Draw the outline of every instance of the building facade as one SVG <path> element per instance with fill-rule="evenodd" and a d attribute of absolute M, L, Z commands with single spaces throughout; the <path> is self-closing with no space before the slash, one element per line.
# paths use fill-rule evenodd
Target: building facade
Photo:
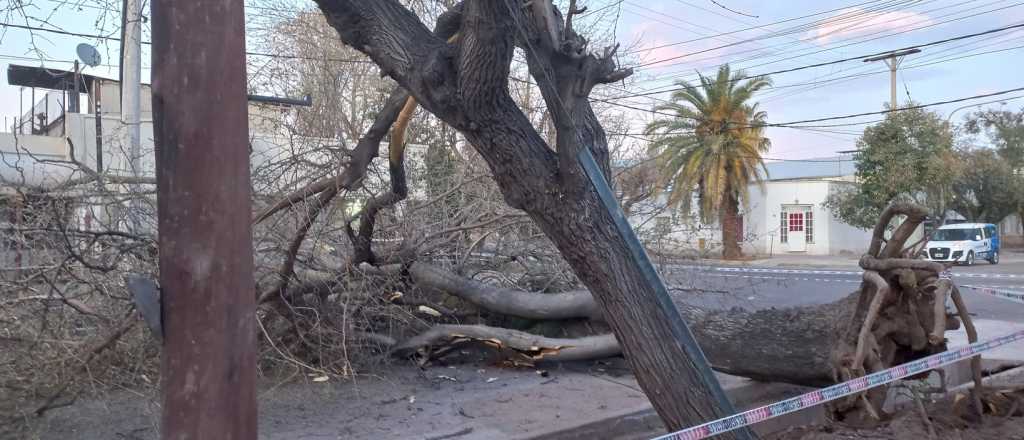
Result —
<path fill-rule="evenodd" d="M 850 157 L 771 162 L 766 163 L 767 173 L 764 186 L 752 185 L 748 188 L 749 200 L 740 207 L 741 218 L 737 226 L 740 230 L 741 246 L 746 254 L 767 256 L 783 254 L 826 255 L 856 255 L 864 252 L 869 244 L 870 232 L 849 225 L 834 217 L 825 205 L 828 195 L 845 186 L 854 185 L 855 163 Z M 664 196 L 658 196 L 631 213 L 630 220 L 641 236 L 652 250 L 680 254 L 713 255 L 721 251 L 721 229 L 717 223 L 702 224 L 695 212 L 684 215 L 669 209 L 658 209 L 665 201 Z"/>

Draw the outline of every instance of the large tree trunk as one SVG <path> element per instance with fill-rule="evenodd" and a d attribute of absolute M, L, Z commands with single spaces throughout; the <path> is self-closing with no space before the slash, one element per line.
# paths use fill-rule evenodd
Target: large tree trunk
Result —
<path fill-rule="evenodd" d="M 736 309 L 713 311 L 701 309 L 681 302 L 675 304 L 691 328 L 715 370 L 760 380 L 785 382 L 803 385 L 820 386 L 834 381 L 830 355 L 857 306 L 857 293 L 841 300 L 823 305 L 755 311 Z M 415 262 L 407 270 L 417 288 L 454 295 L 490 312 L 534 320 L 582 318 L 603 319 L 594 299 L 586 290 L 551 294 L 531 293 L 500 288 L 464 278 L 427 263 Z M 588 354 L 608 352 L 609 346 L 596 347 L 593 339 L 581 344 L 569 340 L 531 339 L 516 333 L 516 341 L 532 341 L 526 345 L 508 341 L 509 346 L 526 348 L 533 347 L 560 348 L 557 355 L 542 356 L 543 360 L 563 360 L 596 357 L 576 354 L 574 347 L 582 345 Z M 466 326 L 443 326 L 404 342 L 395 349 L 401 355 L 424 345 L 443 345 L 451 335 L 471 336 Z M 501 340 L 510 334 L 503 329 L 491 329 L 489 337 Z M 472 337 L 484 339 L 478 326 L 473 326 Z M 615 339 L 606 339 L 604 343 L 615 344 Z"/>
<path fill-rule="evenodd" d="M 407 89 L 422 106 L 461 132 L 488 163 L 505 198 L 510 206 L 525 210 L 555 245 L 596 299 L 623 348 L 640 384 L 669 428 L 676 429 L 698 421 L 725 417 L 727 410 L 713 400 L 710 386 L 718 385 L 705 383 L 678 337 L 686 330 L 674 309 L 660 299 L 632 258 L 625 242 L 574 157 L 581 148 L 590 148 L 609 178 L 606 139 L 586 97 L 596 84 L 616 81 L 629 73 L 615 70 L 612 50 L 600 58 L 587 54 L 584 40 L 557 24 L 550 1 L 536 0 L 526 7 L 519 1 L 468 0 L 463 4 L 458 42 L 454 46 L 428 32 L 417 17 L 395 1 L 317 0 L 326 17 L 346 43 L 370 56 L 385 72 Z M 557 151 L 551 150 L 508 94 L 509 66 L 517 38 L 526 45 L 530 67 L 552 113 L 557 129 Z M 540 26 L 547 23 L 538 34 L 523 35 Z"/>
<path fill-rule="evenodd" d="M 843 343 L 846 331 L 856 313 L 861 295 L 859 291 L 837 301 L 825 304 L 798 307 L 752 311 L 735 308 L 727 310 L 705 310 L 679 301 L 676 305 L 707 355 L 714 369 L 726 373 L 766 381 L 772 381 L 811 386 L 822 386 L 834 383 L 836 378 L 835 349 Z M 418 288 L 451 294 L 491 312 L 533 320 L 583 318 L 602 319 L 596 303 L 587 291 L 574 291 L 554 294 L 538 294 L 499 288 L 464 278 L 427 263 L 415 262 L 407 271 Z M 559 348 L 557 355 L 543 356 L 542 360 L 558 360 L 587 358 L 574 352 L 574 346 L 583 345 L 588 353 L 605 352 L 611 349 L 606 346 L 595 347 L 593 339 L 580 344 L 564 340 L 529 339 L 517 334 L 517 341 L 533 341 L 525 345 L 509 342 L 510 346 Z M 468 335 L 461 326 L 446 326 L 405 342 L 398 347 L 398 352 L 403 354 L 425 344 L 444 345 L 444 335 Z M 956 319 L 942 320 L 942 330 L 957 328 Z M 493 329 L 490 337 L 501 340 L 506 334 L 504 329 Z M 610 339 L 603 342 L 615 343 Z"/>
<path fill-rule="evenodd" d="M 722 228 L 723 252 L 723 258 L 728 260 L 733 259 L 738 259 L 742 257 L 742 251 L 740 245 L 741 238 L 739 228 L 739 201 L 734 192 L 728 189 L 723 196 L 720 220 L 720 224 Z"/>
<path fill-rule="evenodd" d="M 819 386 L 858 377 L 945 350 L 945 331 L 959 327 L 959 320 L 946 314 L 946 299 L 952 299 L 972 343 L 977 336 L 959 293 L 951 281 L 939 276 L 947 268 L 939 263 L 901 258 L 908 238 L 925 218 L 926 210 L 912 205 L 897 204 L 886 209 L 874 231 L 868 252 L 859 262 L 865 273 L 860 289 L 848 297 L 829 304 L 752 312 L 739 309 L 704 311 L 682 302 L 675 305 L 688 322 L 716 370 L 757 379 Z M 421 288 L 449 293 L 490 311 L 530 319 L 605 318 L 614 327 L 618 321 L 612 313 L 623 313 L 622 309 L 602 303 L 601 295 L 595 293 L 594 299 L 607 314 L 598 316 L 583 291 L 554 294 L 534 294 L 498 289 L 450 274 L 417 261 L 407 269 L 414 283 Z M 610 340 L 587 338 L 575 343 L 571 340 L 549 339 L 527 334 L 508 334 L 504 329 L 446 326 L 399 346 L 402 352 L 424 344 L 444 346 L 448 341 L 485 340 L 534 360 L 580 359 L 590 353 L 610 353 Z M 838 416 L 879 417 L 887 392 L 883 386 L 835 406 Z M 907 217 L 888 241 L 883 239 L 891 220 L 898 215 Z M 653 333 L 648 342 L 658 342 L 661 335 Z M 630 358 L 629 345 L 622 346 Z"/>

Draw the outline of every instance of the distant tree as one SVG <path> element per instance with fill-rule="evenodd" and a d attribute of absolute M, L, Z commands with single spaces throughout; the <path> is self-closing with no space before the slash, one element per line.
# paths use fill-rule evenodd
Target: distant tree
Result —
<path fill-rule="evenodd" d="M 1016 169 L 1024 167 L 1024 110 L 1016 112 L 1001 110 L 987 110 L 974 113 L 967 118 L 965 126 L 968 132 L 975 134 L 983 132 L 992 143 L 1000 157 Z"/>
<path fill-rule="evenodd" d="M 1024 219 L 1024 195 L 1019 195 L 1020 188 L 1024 188 L 1024 111 L 988 110 L 974 113 L 968 117 L 965 126 L 968 132 L 977 134 L 983 132 L 996 150 L 998 156 L 1013 171 L 1005 183 L 1005 187 L 995 190 L 1001 193 L 1018 193 L 1017 200 L 1017 205 L 1014 211 L 1020 219 Z M 1000 194 L 1000 197 L 1008 197 L 1013 194 Z"/>
<path fill-rule="evenodd" d="M 659 167 L 659 189 L 668 192 L 668 205 L 689 214 L 694 191 L 699 201 L 699 213 L 703 223 L 709 223 L 717 216 L 722 229 L 723 258 L 739 258 L 742 254 L 739 244 L 741 237 L 737 227 L 740 202 L 746 203 L 748 198 L 748 185 L 755 182 L 763 185 L 763 177 L 757 168 L 763 168 L 762 154 L 767 152 L 771 141 L 763 135 L 766 113 L 750 102 L 756 92 L 772 84 L 768 77 L 747 78 L 743 71 L 731 72 L 729 65 L 722 65 L 714 79 L 699 74 L 699 86 L 682 80 L 676 83 L 681 89 L 673 93 L 671 102 L 657 106 L 655 111 L 674 114 L 669 117 L 655 120 L 646 127 L 646 132 L 656 136 L 650 147 Z"/>
<path fill-rule="evenodd" d="M 952 182 L 961 172 L 953 146 L 953 135 L 947 123 L 936 113 L 921 109 L 911 109 L 889 113 L 883 121 L 866 129 L 858 142 L 856 174 L 859 184 L 830 194 L 826 205 L 836 217 L 849 224 L 864 229 L 873 227 L 882 211 L 893 202 L 900 201 L 914 202 L 926 207 L 933 218 L 941 219 L 953 198 Z"/>
<path fill-rule="evenodd" d="M 954 196 L 950 207 L 971 221 L 997 223 L 1018 210 L 1022 199 L 1019 183 L 1010 164 L 1004 160 L 992 149 L 982 148 L 959 152 L 958 156 L 963 166 L 963 172 L 953 183 Z"/>

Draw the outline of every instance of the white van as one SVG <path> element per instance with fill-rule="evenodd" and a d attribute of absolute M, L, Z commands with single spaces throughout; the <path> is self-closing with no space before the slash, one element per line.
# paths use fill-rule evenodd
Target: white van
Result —
<path fill-rule="evenodd" d="M 947 224 L 939 228 L 932 233 L 923 256 L 927 260 L 942 262 L 955 262 L 959 264 L 973 265 L 977 259 L 987 260 L 991 264 L 998 264 L 999 260 L 1000 243 L 996 226 L 992 224 L 972 223 Z"/>

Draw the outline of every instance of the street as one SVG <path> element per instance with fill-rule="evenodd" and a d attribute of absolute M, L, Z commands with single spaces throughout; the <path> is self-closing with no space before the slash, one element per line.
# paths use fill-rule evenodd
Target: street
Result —
<path fill-rule="evenodd" d="M 725 265 L 694 265 L 681 264 L 664 266 L 662 273 L 673 296 L 689 303 L 710 308 L 723 308 L 740 307 L 753 310 L 774 307 L 789 307 L 830 302 L 841 298 L 857 289 L 861 281 L 861 272 L 853 267 L 824 268 L 808 265 L 801 267 L 760 267 Z M 980 319 L 1019 322 L 1024 322 L 1024 305 L 984 295 L 963 285 L 1024 292 L 1024 261 L 1017 260 L 998 265 L 983 264 L 970 267 L 958 266 L 953 268 L 954 281 L 960 286 L 970 313 Z"/>

